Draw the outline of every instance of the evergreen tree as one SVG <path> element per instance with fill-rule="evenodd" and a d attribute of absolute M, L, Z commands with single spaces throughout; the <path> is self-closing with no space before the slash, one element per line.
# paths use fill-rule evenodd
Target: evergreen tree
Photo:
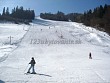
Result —
<path fill-rule="evenodd" d="M 5 16 L 6 15 L 5 8 L 4 6 L 2 16 Z"/>
<path fill-rule="evenodd" d="M 16 11 L 15 6 L 13 10 L 12 8 L 12 11 L 11 16 L 15 18 L 15 15 Z"/>
<path fill-rule="evenodd" d="M 100 5 L 99 12 L 99 17 L 102 18 L 104 13 L 104 11 L 102 5 Z"/>
<path fill-rule="evenodd" d="M 9 8 L 7 6 L 6 12 L 6 16 L 7 16 L 11 15 L 9 13 Z"/>
<path fill-rule="evenodd" d="M 104 7 L 104 15 L 107 9 L 107 4 L 105 4 Z"/>

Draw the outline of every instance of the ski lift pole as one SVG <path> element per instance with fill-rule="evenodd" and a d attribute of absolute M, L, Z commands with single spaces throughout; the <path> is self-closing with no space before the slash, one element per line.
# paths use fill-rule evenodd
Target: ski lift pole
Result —
<path fill-rule="evenodd" d="M 61 38 L 63 38 L 63 36 L 62 31 L 60 26 Z"/>
<path fill-rule="evenodd" d="M 12 38 L 14 37 L 11 36 L 7 38 L 11 39 L 10 40 L 10 46 L 12 42 Z"/>

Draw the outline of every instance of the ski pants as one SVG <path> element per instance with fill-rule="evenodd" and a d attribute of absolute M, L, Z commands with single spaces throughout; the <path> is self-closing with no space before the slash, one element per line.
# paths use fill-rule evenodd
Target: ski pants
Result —
<path fill-rule="evenodd" d="M 34 64 L 33 66 L 32 64 L 28 70 L 29 73 L 32 68 L 32 72 L 33 74 L 35 72 L 34 68 Z"/>

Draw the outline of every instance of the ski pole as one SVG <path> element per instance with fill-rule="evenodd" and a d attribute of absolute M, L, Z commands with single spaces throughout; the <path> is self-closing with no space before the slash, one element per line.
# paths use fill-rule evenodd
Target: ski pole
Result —
<path fill-rule="evenodd" d="M 26 69 L 27 69 L 29 64 L 28 64 L 25 69 L 24 72 L 25 74 Z"/>

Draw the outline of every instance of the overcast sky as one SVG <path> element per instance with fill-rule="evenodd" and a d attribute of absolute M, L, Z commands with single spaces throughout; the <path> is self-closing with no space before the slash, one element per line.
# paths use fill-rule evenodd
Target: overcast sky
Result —
<path fill-rule="evenodd" d="M 38 15 L 41 13 L 47 12 L 56 13 L 57 11 L 61 11 L 67 14 L 68 13 L 72 13 L 70 12 L 77 13 L 75 12 L 80 13 L 82 13 L 87 10 L 92 9 L 98 6 L 108 4 L 108 5 L 110 4 L 110 0 L 0 0 L 0 12 L 2 12 L 4 6 L 5 7 L 9 7 L 10 10 L 13 8 L 17 6 L 20 6 L 18 7 L 23 6 L 26 10 L 26 8 L 29 9 L 27 8 L 34 9 L 37 16 Z"/>

